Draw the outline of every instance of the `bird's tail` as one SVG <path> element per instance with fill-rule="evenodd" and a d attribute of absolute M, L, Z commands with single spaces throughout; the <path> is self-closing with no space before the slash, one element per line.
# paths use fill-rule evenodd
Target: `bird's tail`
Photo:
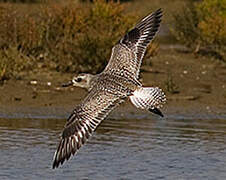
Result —
<path fill-rule="evenodd" d="M 134 91 L 133 95 L 131 96 L 130 97 L 131 102 L 138 108 L 142 109 L 146 109 L 152 112 L 161 116 L 163 116 L 163 115 L 160 110 L 159 110 L 166 101 L 166 97 L 164 93 L 160 88 L 156 87 L 141 87 Z"/>

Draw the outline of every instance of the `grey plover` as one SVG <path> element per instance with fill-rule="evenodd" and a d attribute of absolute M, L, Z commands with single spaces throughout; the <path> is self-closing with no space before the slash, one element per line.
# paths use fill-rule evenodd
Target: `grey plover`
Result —
<path fill-rule="evenodd" d="M 86 74 L 83 73 L 76 76 L 68 83 L 63 86 L 69 86 L 71 85 L 86 88 L 89 93 L 85 99 L 78 105 L 76 107 L 68 119 L 63 130 L 59 144 L 54 156 L 53 163 L 53 168 L 57 167 L 76 153 L 92 134 L 101 122 L 113 109 L 128 98 L 138 108 L 145 109 L 161 116 L 164 116 L 159 109 L 166 100 L 165 95 L 161 89 L 157 87 L 142 87 L 142 85 L 139 81 L 139 74 L 140 68 L 145 51 L 148 45 L 154 37 L 158 30 L 160 25 L 162 14 L 162 10 L 160 9 L 144 18 L 113 47 L 111 56 L 109 62 L 106 67 L 101 73 L 96 75 Z"/>

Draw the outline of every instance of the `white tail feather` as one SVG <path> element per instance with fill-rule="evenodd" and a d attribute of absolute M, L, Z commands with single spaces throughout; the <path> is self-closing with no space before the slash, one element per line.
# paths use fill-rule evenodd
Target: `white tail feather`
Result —
<path fill-rule="evenodd" d="M 134 91 L 133 95 L 131 96 L 130 97 L 131 102 L 138 108 L 143 109 L 148 109 L 161 108 L 162 106 L 166 101 L 166 97 L 164 93 L 160 88 L 156 87 L 143 87 Z"/>

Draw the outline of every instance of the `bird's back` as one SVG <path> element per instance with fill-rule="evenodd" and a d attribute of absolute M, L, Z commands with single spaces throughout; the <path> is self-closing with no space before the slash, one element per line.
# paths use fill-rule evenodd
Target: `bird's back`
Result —
<path fill-rule="evenodd" d="M 92 83 L 92 87 L 96 89 L 97 90 L 103 90 L 119 96 L 123 95 L 127 96 L 137 89 L 138 86 L 141 86 L 141 84 L 138 80 L 129 78 L 130 77 L 122 76 L 120 72 L 120 71 L 113 70 L 113 71 L 104 72 L 95 76 L 97 77 L 90 83 Z"/>

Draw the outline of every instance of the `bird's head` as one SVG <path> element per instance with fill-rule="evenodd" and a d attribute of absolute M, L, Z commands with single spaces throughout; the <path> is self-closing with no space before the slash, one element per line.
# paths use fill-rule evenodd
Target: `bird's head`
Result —
<path fill-rule="evenodd" d="M 82 73 L 80 74 L 79 74 L 73 77 L 72 80 L 67 83 L 66 83 L 62 85 L 63 87 L 74 86 L 83 88 L 88 89 L 89 89 L 91 84 L 90 83 L 92 79 L 95 76 L 91 74 Z"/>

